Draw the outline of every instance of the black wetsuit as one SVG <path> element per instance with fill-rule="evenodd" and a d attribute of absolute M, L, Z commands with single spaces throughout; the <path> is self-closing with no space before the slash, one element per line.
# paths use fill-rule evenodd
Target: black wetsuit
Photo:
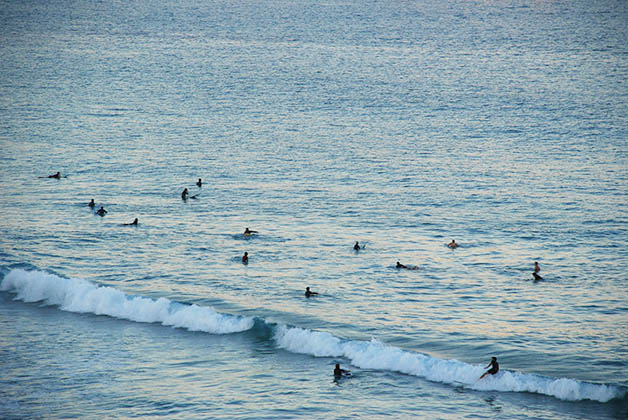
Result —
<path fill-rule="evenodd" d="M 489 369 L 487 373 L 494 375 L 499 372 L 499 365 L 497 361 L 496 360 L 492 360 L 490 364 L 491 368 Z"/>
<path fill-rule="evenodd" d="M 336 367 L 334 370 L 334 376 L 337 378 L 339 378 L 343 376 L 350 375 L 349 372 L 349 371 Z"/>

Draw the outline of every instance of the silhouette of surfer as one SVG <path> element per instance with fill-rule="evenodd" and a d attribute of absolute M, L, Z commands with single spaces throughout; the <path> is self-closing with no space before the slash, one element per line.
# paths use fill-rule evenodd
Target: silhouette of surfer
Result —
<path fill-rule="evenodd" d="M 127 226 L 138 225 L 138 218 L 135 218 L 133 222 L 129 223 L 125 223 L 124 225 Z"/>
<path fill-rule="evenodd" d="M 49 178 L 60 179 L 61 177 L 61 173 L 59 172 L 56 173 L 52 175 L 48 175 L 47 177 L 41 176 L 37 178 Z"/>
<path fill-rule="evenodd" d="M 252 230 L 251 230 L 247 227 L 244 232 L 243 235 L 246 236 L 250 236 L 254 234 L 254 233 L 258 233 L 258 231 Z"/>
<path fill-rule="evenodd" d="M 200 177 L 197 182 L 196 181 L 196 185 L 199 187 L 202 187 L 202 181 Z"/>
<path fill-rule="evenodd" d="M 305 297 L 309 298 L 311 296 L 318 295 L 318 292 L 314 292 L 310 291 L 310 287 L 306 287 L 305 296 Z"/>
<path fill-rule="evenodd" d="M 340 378 L 344 376 L 349 376 L 351 375 L 350 370 L 342 369 L 341 369 L 339 364 L 336 364 L 335 367 L 334 371 L 334 375 L 336 379 Z"/>
<path fill-rule="evenodd" d="M 99 210 L 96 211 L 96 214 L 102 217 L 106 214 L 107 214 L 107 211 L 101 206 Z"/>
<path fill-rule="evenodd" d="M 360 246 L 358 241 L 356 241 L 353 247 L 354 250 L 359 251 L 360 249 L 364 249 L 364 245 L 362 246 Z"/>
<path fill-rule="evenodd" d="M 184 188 L 183 192 L 181 193 L 181 197 L 183 201 L 187 200 L 189 193 L 188 194 L 188 189 L 186 188 Z"/>
<path fill-rule="evenodd" d="M 241 259 L 243 264 L 248 264 L 248 252 L 245 252 Z"/>
<path fill-rule="evenodd" d="M 494 375 L 498 373 L 499 369 L 499 365 L 497 361 L 496 357 L 492 357 L 490 362 L 485 368 L 485 369 L 490 367 L 490 369 L 483 374 L 479 379 L 481 379 L 485 377 L 485 376 L 489 374 Z"/>
<path fill-rule="evenodd" d="M 543 280 L 543 277 L 538 274 L 541 270 L 540 266 L 539 266 L 538 262 L 535 261 L 534 264 L 534 270 L 532 274 L 534 278 L 535 281 Z"/>
<path fill-rule="evenodd" d="M 89 207 L 93 209 L 95 206 L 94 198 L 93 200 L 92 198 L 88 205 Z"/>
<path fill-rule="evenodd" d="M 454 249 L 458 247 L 459 246 L 455 241 L 453 238 L 452 240 L 448 245 L 449 248 Z"/>

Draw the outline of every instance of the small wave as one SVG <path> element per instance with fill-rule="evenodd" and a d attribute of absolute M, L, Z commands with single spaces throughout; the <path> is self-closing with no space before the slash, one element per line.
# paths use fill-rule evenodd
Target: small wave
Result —
<path fill-rule="evenodd" d="M 477 380 L 486 369 L 481 365 L 473 365 L 455 360 L 445 360 L 418 353 L 414 353 L 384 344 L 374 339 L 369 342 L 342 340 L 326 332 L 318 332 L 300 328 L 277 325 L 273 337 L 278 346 L 294 353 L 307 354 L 319 357 L 343 357 L 348 359 L 352 365 L 365 369 L 387 370 L 422 377 L 431 381 L 463 386 L 470 389 L 483 391 L 520 392 L 528 392 L 548 395 L 567 401 L 590 400 L 605 402 L 622 397 L 626 393 L 614 385 L 594 384 L 566 378 L 550 378 L 537 375 L 502 370 L 499 374 Z"/>
<path fill-rule="evenodd" d="M 63 277 L 41 271 L 28 271 L 21 269 L 14 269 L 6 274 L 0 285 L 0 290 L 17 294 L 15 299 L 27 302 L 43 302 L 50 305 L 58 306 L 64 311 L 80 313 L 90 313 L 139 322 L 152 323 L 161 323 L 162 325 L 215 334 L 226 334 L 250 330 L 255 322 L 252 317 L 241 317 L 218 313 L 213 308 L 194 305 L 189 305 L 173 302 L 166 298 L 152 299 L 139 296 L 129 296 L 113 287 L 99 286 L 83 279 Z"/>

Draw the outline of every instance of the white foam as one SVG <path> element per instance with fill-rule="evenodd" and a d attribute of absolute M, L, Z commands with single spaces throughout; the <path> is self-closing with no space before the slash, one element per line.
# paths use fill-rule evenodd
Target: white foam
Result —
<path fill-rule="evenodd" d="M 348 359 L 352 365 L 365 369 L 377 369 L 394 371 L 425 378 L 431 381 L 465 386 L 470 389 L 509 392 L 530 392 L 552 396 L 562 400 L 591 400 L 603 402 L 623 396 L 624 392 L 617 386 L 594 384 L 566 378 L 549 378 L 536 375 L 501 370 L 496 376 L 490 375 L 481 380 L 477 380 L 486 369 L 481 365 L 473 365 L 455 360 L 445 360 L 418 353 L 410 352 L 386 345 L 374 339 L 369 342 L 363 341 L 350 341 L 342 340 L 328 333 L 280 325 L 275 328 L 274 339 L 278 346 L 292 352 L 322 357 L 343 357 Z"/>
<path fill-rule="evenodd" d="M 27 271 L 20 269 L 14 269 L 5 276 L 0 285 L 0 290 L 16 293 L 16 299 L 26 302 L 43 302 L 50 305 L 58 306 L 64 311 L 105 315 L 138 322 L 155 323 L 195 331 L 200 331 L 216 334 L 225 334 L 244 331 L 252 328 L 255 320 L 251 317 L 240 317 L 218 313 L 213 308 L 194 305 L 176 304 L 165 298 L 155 300 L 139 296 L 131 297 L 112 287 L 99 286 L 83 279 L 62 277 L 41 271 Z"/>

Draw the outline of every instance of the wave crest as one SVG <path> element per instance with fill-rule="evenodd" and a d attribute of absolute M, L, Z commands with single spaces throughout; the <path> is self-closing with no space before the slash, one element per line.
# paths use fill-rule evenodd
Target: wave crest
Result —
<path fill-rule="evenodd" d="M 99 286 L 80 278 L 66 278 L 40 271 L 27 271 L 20 269 L 13 269 L 4 278 L 0 284 L 0 290 L 16 293 L 15 299 L 27 302 L 43 302 L 50 305 L 58 306 L 64 311 L 80 313 L 91 313 L 139 322 L 154 323 L 195 331 L 200 331 L 215 334 L 225 334 L 246 331 L 253 327 L 254 321 L 253 317 L 241 317 L 218 313 L 213 308 L 175 303 L 166 298 L 152 299 L 139 296 L 129 296 L 113 287 Z"/>
<path fill-rule="evenodd" d="M 511 392 L 528 392 L 548 395 L 566 401 L 589 400 L 607 402 L 615 398 L 621 398 L 626 393 L 616 386 L 589 383 L 567 378 L 550 378 L 537 375 L 502 370 L 495 376 L 490 375 L 481 380 L 478 379 L 486 369 L 481 365 L 473 365 L 455 360 L 446 360 L 404 350 L 384 344 L 374 339 L 370 341 L 344 341 L 326 332 L 318 332 L 300 328 L 277 325 L 273 338 L 278 346 L 292 352 L 322 357 L 343 357 L 348 359 L 352 365 L 365 369 L 389 370 L 425 378 L 431 381 L 466 387 L 473 390 Z"/>

